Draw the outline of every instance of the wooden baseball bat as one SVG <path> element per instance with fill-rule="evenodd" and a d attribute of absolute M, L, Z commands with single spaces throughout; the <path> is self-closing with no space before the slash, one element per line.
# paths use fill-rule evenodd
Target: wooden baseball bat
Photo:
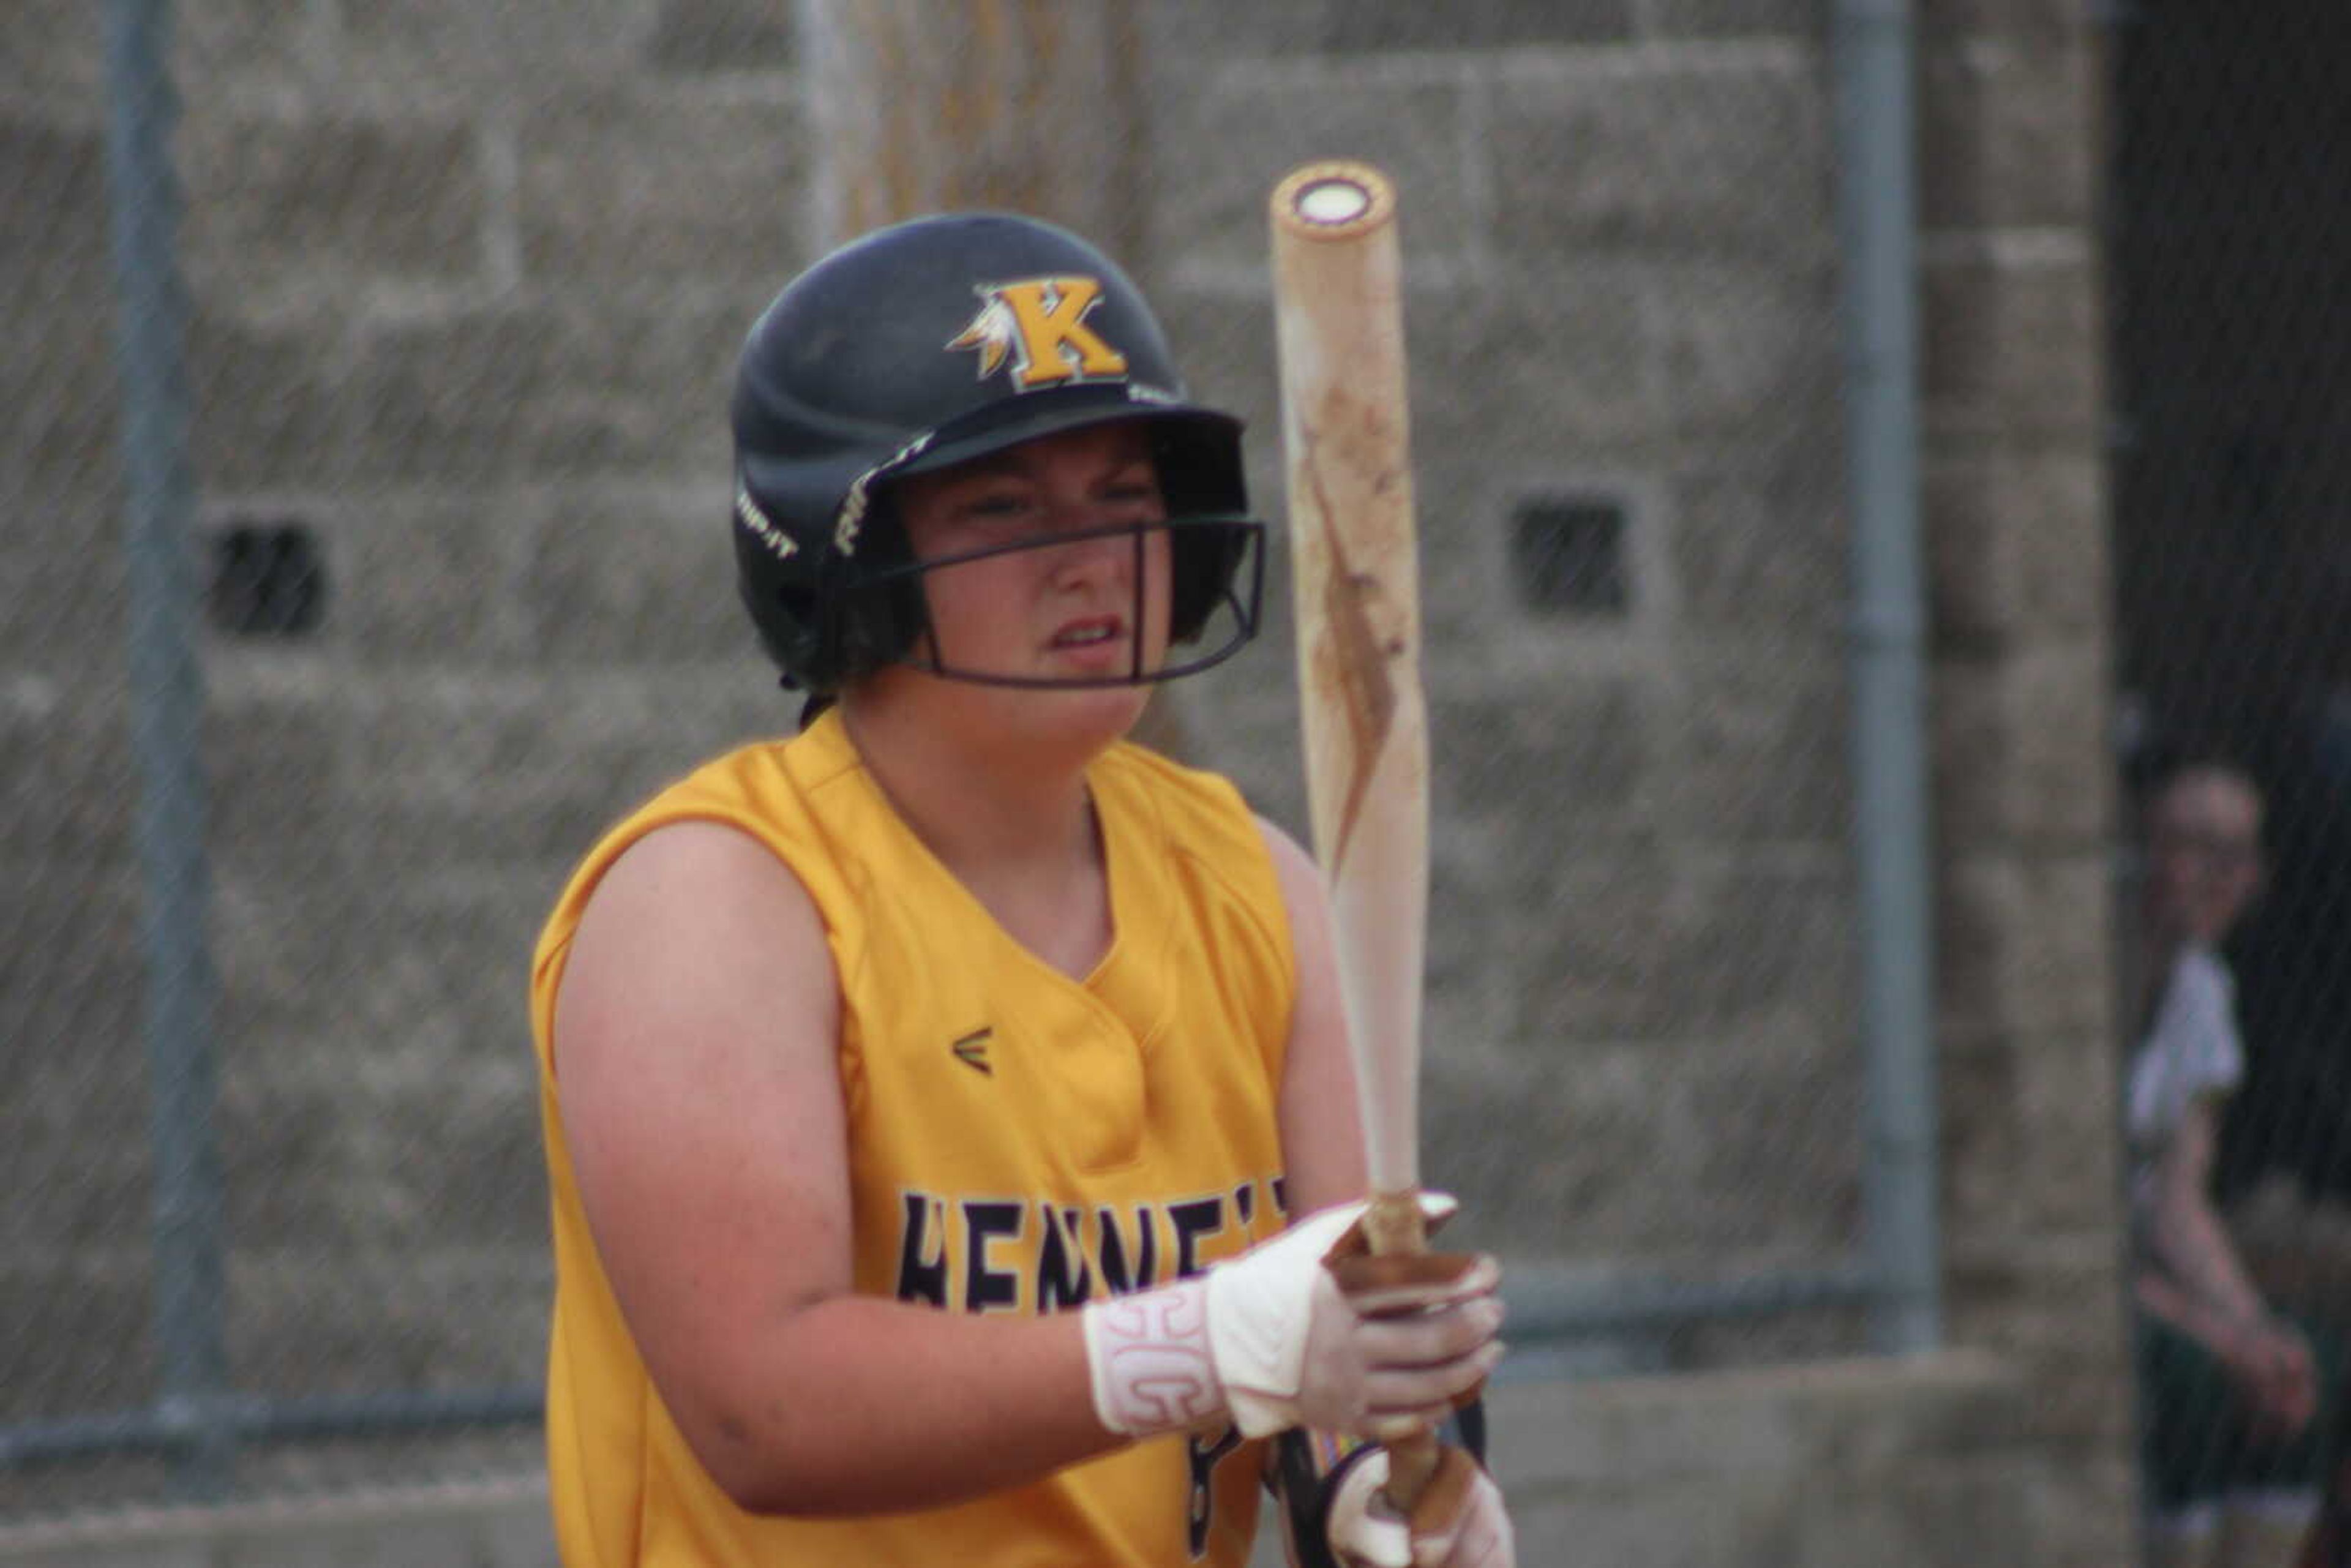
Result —
<path fill-rule="evenodd" d="M 1315 849 L 1332 895 L 1337 957 L 1358 1084 L 1373 1199 L 1364 1228 L 1374 1253 L 1425 1251 L 1419 1189 L 1417 1113 L 1427 873 L 1428 767 L 1426 712 L 1421 683 L 1416 549 L 1395 188 L 1384 173 L 1364 162 L 1330 162 L 1304 164 L 1280 181 L 1271 196 L 1271 249 L 1304 758 Z M 1390 1445 L 1390 1502 L 1409 1512 L 1437 1459 L 1433 1435 Z"/>

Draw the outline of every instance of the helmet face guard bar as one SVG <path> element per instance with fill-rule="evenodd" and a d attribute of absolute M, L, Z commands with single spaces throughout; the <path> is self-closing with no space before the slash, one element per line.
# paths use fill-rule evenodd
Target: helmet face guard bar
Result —
<path fill-rule="evenodd" d="M 1097 676 L 1032 676 L 961 667 L 943 649 L 925 606 L 914 643 L 893 662 L 946 678 L 987 685 L 1036 689 L 1091 689 L 1155 684 L 1198 673 L 1228 660 L 1256 635 L 1261 607 L 1265 565 L 1264 524 L 1237 516 L 1160 519 L 1037 535 L 952 555 L 894 564 L 872 574 L 849 591 L 854 596 L 920 591 L 920 579 L 935 571 L 1015 553 L 1056 549 L 1112 537 L 1131 539 L 1133 598 L 1129 621 L 1130 661 L 1124 673 Z M 1167 606 L 1170 627 L 1169 647 L 1195 642 L 1218 620 L 1217 610 L 1229 612 L 1230 629 L 1221 641 L 1180 661 L 1165 660 L 1155 667 L 1144 667 L 1144 636 L 1154 583 L 1146 569 L 1146 541 L 1155 531 L 1169 535 Z M 1208 552 L 1208 563 L 1234 560 L 1229 571 L 1212 565 L 1204 575 L 1218 584 L 1196 605 L 1179 605 L 1178 592 L 1186 571 L 1187 544 L 1199 571 L 1198 552 Z"/>

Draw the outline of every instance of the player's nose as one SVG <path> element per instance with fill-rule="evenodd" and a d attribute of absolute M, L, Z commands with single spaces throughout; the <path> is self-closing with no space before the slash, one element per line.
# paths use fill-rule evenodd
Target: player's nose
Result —
<path fill-rule="evenodd" d="M 1139 570 L 1144 538 L 1141 530 L 1119 527 L 1097 511 L 1085 514 L 1083 519 L 1056 531 L 1066 536 L 1060 543 L 1045 547 L 1052 552 L 1054 574 L 1061 579 L 1121 580 Z"/>

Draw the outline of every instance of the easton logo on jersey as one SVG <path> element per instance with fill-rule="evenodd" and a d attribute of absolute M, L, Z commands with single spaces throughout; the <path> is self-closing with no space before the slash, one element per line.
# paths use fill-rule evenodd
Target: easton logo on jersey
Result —
<path fill-rule="evenodd" d="M 993 1069 L 987 1055 L 988 1045 L 992 1038 L 992 1028 L 983 1028 L 951 1042 L 950 1051 L 957 1060 L 983 1074 L 992 1076 Z"/>
<path fill-rule="evenodd" d="M 1123 377 L 1128 368 L 1127 358 L 1086 323 L 1086 316 L 1101 302 L 1102 283 L 1084 276 L 1060 276 L 1018 280 L 977 287 L 983 305 L 969 323 L 944 346 L 951 351 L 974 350 L 977 355 L 977 378 L 985 380 L 1009 365 L 1014 388 L 1021 392 L 1091 380 Z"/>

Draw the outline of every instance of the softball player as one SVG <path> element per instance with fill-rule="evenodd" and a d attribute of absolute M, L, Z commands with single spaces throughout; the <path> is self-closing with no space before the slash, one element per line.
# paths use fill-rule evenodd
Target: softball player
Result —
<path fill-rule="evenodd" d="M 1280 1478 L 1297 1560 L 1508 1565 L 1510 1530 L 1493 1483 L 1458 1451 L 1411 1521 L 1376 1502 L 1384 1436 L 1423 1427 L 1473 1396 L 1500 1352 L 1493 1261 L 1441 1259 L 1372 1303 L 1343 1294 L 1324 1258 L 1349 1247 L 1363 1166 L 1322 894 L 1309 858 L 1224 782 L 1123 742 L 1154 684 L 1229 656 L 1256 628 L 1262 528 L 1247 516 L 1238 422 L 1189 402 L 1145 302 L 1114 266 L 1073 235 L 1020 217 L 963 214 L 895 225 L 837 251 L 784 289 L 747 337 L 733 405 L 738 585 L 762 643 L 808 705 L 799 734 L 715 758 L 640 807 L 591 849 L 550 917 L 534 959 L 532 998 L 558 1270 L 547 1405 L 550 1481 L 561 1552 L 569 1564 L 1243 1564 L 1263 1484 Z"/>

